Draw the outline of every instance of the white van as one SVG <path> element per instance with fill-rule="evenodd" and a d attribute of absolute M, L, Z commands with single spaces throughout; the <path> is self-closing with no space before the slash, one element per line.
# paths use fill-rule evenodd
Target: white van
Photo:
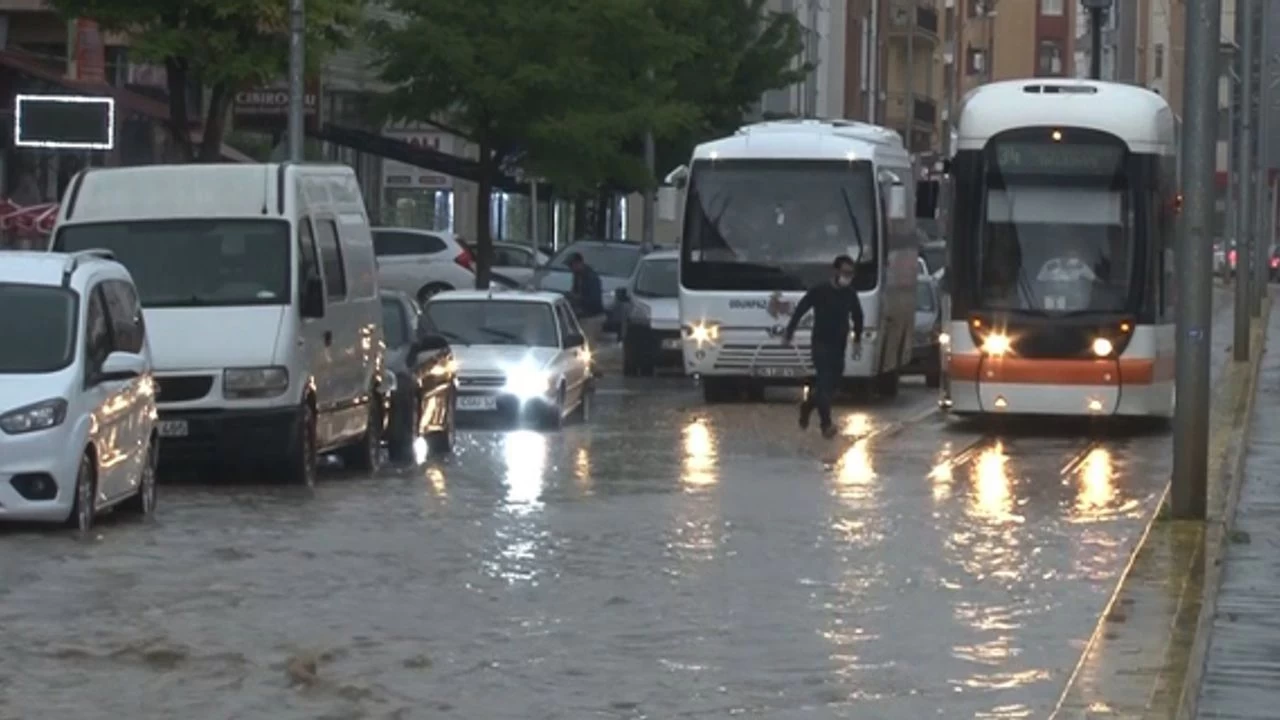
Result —
<path fill-rule="evenodd" d="M 154 357 L 163 452 L 218 460 L 228 458 L 279 467 L 291 482 L 314 484 L 317 453 L 340 451 L 348 465 L 372 471 L 378 463 L 385 408 L 381 314 L 370 225 L 355 174 L 346 166 L 283 163 L 162 165 L 88 170 L 76 176 L 67 188 L 51 243 L 55 252 L 105 247 L 130 270 L 138 289 Z"/>

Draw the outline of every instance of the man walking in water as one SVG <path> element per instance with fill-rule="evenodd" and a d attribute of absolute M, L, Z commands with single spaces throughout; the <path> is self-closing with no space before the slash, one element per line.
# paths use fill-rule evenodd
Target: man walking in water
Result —
<path fill-rule="evenodd" d="M 852 324 L 855 360 L 861 353 L 861 342 L 864 326 L 864 315 L 857 291 L 853 286 L 855 263 L 848 255 L 840 255 L 833 261 L 834 275 L 831 281 L 825 282 L 810 289 L 799 302 L 784 333 L 783 344 L 791 346 L 798 324 L 811 309 L 815 313 L 811 336 L 811 357 L 816 377 L 801 405 L 799 422 L 801 429 L 807 429 L 813 409 L 818 409 L 823 437 L 832 438 L 836 434 L 831 415 L 832 400 L 843 376 L 846 350 Z"/>

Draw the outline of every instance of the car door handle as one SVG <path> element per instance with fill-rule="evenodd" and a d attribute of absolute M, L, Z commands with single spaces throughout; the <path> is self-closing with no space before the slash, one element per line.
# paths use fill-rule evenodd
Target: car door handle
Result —
<path fill-rule="evenodd" d="M 331 347 L 333 338 L 332 331 L 325 331 L 323 337 L 324 345 L 327 347 Z"/>

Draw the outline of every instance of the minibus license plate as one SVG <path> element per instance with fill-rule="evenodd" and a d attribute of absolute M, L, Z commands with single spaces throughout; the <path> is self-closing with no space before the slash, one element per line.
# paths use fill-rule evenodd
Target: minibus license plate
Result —
<path fill-rule="evenodd" d="M 676 338 L 671 338 L 662 340 L 662 348 L 669 350 L 679 349 L 681 345 L 680 339 Z"/>
<path fill-rule="evenodd" d="M 760 377 L 779 378 L 793 378 L 797 376 L 798 372 L 796 368 L 790 368 L 783 367 L 779 368 L 756 368 L 755 375 Z"/>
<path fill-rule="evenodd" d="M 183 437 L 187 437 L 189 433 L 189 428 L 187 420 L 162 420 L 157 423 L 157 431 L 160 437 L 168 437 L 172 438 Z"/>
<path fill-rule="evenodd" d="M 497 409 L 497 398 L 490 396 L 463 396 L 457 398 L 457 409 L 464 411 L 491 411 Z"/>

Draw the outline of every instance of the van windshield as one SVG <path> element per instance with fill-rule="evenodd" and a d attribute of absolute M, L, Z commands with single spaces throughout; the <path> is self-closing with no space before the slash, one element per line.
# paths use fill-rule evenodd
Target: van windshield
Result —
<path fill-rule="evenodd" d="M 217 306 L 286 305 L 291 299 L 290 230 L 287 221 L 276 219 L 178 219 L 98 223 L 60 227 L 54 245 L 54 251 L 69 252 L 100 248 L 110 250 L 130 272 L 137 287 L 144 308 Z"/>

